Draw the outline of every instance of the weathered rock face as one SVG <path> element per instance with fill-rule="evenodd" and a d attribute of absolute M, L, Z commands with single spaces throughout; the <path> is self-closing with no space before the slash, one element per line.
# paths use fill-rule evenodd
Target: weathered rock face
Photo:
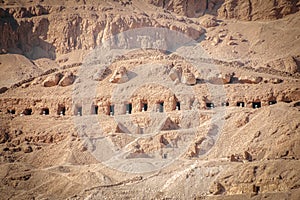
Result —
<path fill-rule="evenodd" d="M 49 25 L 49 20 L 43 17 L 39 18 L 26 18 L 22 21 L 18 21 L 15 17 L 27 17 L 32 14 L 26 12 L 21 9 L 17 12 L 15 8 L 5 10 L 0 7 L 0 14 L 1 18 L 0 27 L 1 36 L 0 38 L 1 44 L 0 48 L 10 52 L 17 53 L 22 53 L 28 57 L 30 57 L 34 59 L 42 57 L 55 58 L 55 49 L 53 45 L 44 41 L 47 37 L 47 33 Z M 43 14 L 43 12 L 39 12 L 31 11 L 37 14 Z M 5 38 L 11 38 L 8 40 Z"/>
<path fill-rule="evenodd" d="M 90 11 L 87 17 L 85 13 L 80 12 L 77 7 L 68 8 L 68 12 L 64 15 L 60 14 L 67 8 L 53 7 L 49 6 L 45 8 L 41 6 L 37 8 L 22 8 L 18 9 L 14 8 L 0 8 L 0 14 L 1 18 L 0 27 L 0 48 L 4 52 L 13 52 L 23 54 L 30 58 L 35 59 L 45 57 L 55 59 L 57 54 L 64 54 L 78 49 L 87 50 L 93 49 L 103 43 L 107 38 L 127 30 L 146 27 L 163 27 L 181 32 L 195 39 L 196 39 L 205 31 L 190 19 L 188 25 L 169 14 L 149 16 L 145 14 L 139 13 L 126 14 L 120 15 L 110 11 L 102 12 L 104 8 L 100 5 L 94 6 L 85 6 L 85 9 L 94 11 L 98 13 L 92 15 Z M 172 23 L 168 22 L 172 19 Z M 27 33 L 25 37 L 24 31 Z M 10 38 L 8 41 L 6 38 Z"/>
<path fill-rule="evenodd" d="M 218 11 L 218 16 L 229 19 L 233 18 L 243 20 L 263 20 L 278 19 L 290 14 L 297 12 L 299 10 L 299 6 L 297 6 L 297 1 L 291 0 L 269 1 L 262 1 L 258 0 L 244 1 L 229 0 L 225 0 L 221 7 Z"/>
<path fill-rule="evenodd" d="M 127 69 L 124 67 L 120 67 L 116 69 L 113 74 L 109 81 L 109 82 L 114 83 L 124 83 L 128 81 L 129 79 L 129 77 L 127 75 Z"/>
<path fill-rule="evenodd" d="M 263 20 L 278 19 L 290 14 L 297 12 L 299 9 L 299 1 L 290 0 L 270 1 L 263 1 L 255 0 L 247 1 L 225 0 L 196 1 L 180 0 L 148 0 L 148 2 L 152 4 L 170 11 L 180 15 L 184 15 L 188 17 L 198 17 L 204 15 L 205 13 L 214 14 L 217 12 L 219 17 L 231 19 L 232 18 L 244 20 Z M 210 23 L 206 23 L 209 27 L 211 23 Z"/>
<path fill-rule="evenodd" d="M 50 87 L 54 86 L 58 84 L 62 77 L 62 74 L 60 73 L 58 73 L 47 77 L 43 82 L 42 85 L 45 87 Z"/>
<path fill-rule="evenodd" d="M 206 13 L 211 13 L 217 10 L 218 7 L 222 1 L 221 0 L 201 1 L 178 0 L 177 0 L 148 0 L 148 2 L 152 4 L 173 12 L 180 15 L 184 15 L 188 17 L 197 17 L 201 16 Z"/>

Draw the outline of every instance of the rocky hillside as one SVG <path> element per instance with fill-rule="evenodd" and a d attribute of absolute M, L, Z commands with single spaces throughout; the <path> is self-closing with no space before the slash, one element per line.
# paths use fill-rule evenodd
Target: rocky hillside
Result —
<path fill-rule="evenodd" d="M 84 50 L 89 50 L 94 48 L 100 44 L 108 37 L 117 33 L 131 29 L 145 27 L 163 27 L 182 32 L 195 39 L 200 37 L 203 31 L 199 25 L 199 20 L 177 17 L 171 13 L 189 17 L 198 17 L 208 13 L 224 19 L 257 20 L 267 20 L 278 19 L 298 11 L 299 9 L 299 1 L 292 0 L 286 1 L 238 1 L 229 0 L 224 2 L 219 0 L 205 1 L 193 1 L 193 3 L 187 1 L 177 0 L 164 1 L 150 0 L 146 10 L 142 8 L 143 1 L 118 1 L 98 3 L 90 1 L 80 1 L 74 5 L 66 3 L 59 5 L 59 2 L 52 2 L 43 1 L 36 4 L 32 3 L 31 6 L 22 6 L 22 2 L 4 1 L 1 4 L 7 7 L 0 9 L 0 29 L 1 35 L 0 48 L 2 52 L 21 53 L 32 59 L 44 57 L 55 59 L 58 54 L 63 54 L 77 49 Z M 150 5 L 159 7 L 163 10 L 171 12 L 156 12 L 157 8 Z M 26 35 L 22 34 L 26 31 Z"/>
<path fill-rule="evenodd" d="M 0 5 L 0 187 L 0 199 L 158 199 L 267 199 L 278 200 L 285 199 L 298 200 L 300 195 L 300 137 L 299 133 L 300 79 L 300 16 L 298 0 L 277 0 L 273 1 L 251 0 L 243 1 L 231 0 L 81 0 L 1 0 Z"/>

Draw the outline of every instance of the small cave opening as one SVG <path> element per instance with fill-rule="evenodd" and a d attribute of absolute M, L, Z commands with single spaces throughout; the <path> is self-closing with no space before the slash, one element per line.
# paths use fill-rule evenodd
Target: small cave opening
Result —
<path fill-rule="evenodd" d="M 240 101 L 239 102 L 238 101 L 236 105 L 239 107 L 245 107 L 245 103 Z"/>
<path fill-rule="evenodd" d="M 114 105 L 109 105 L 109 115 L 112 116 L 114 115 Z"/>
<path fill-rule="evenodd" d="M 62 116 L 65 115 L 66 109 L 64 105 L 58 105 L 57 114 Z"/>
<path fill-rule="evenodd" d="M 92 105 L 91 111 L 91 115 L 92 114 L 98 115 L 98 111 L 99 109 L 98 105 Z"/>
<path fill-rule="evenodd" d="M 276 100 L 272 100 L 268 102 L 269 105 L 273 105 L 277 103 L 277 101 Z"/>
<path fill-rule="evenodd" d="M 162 112 L 160 113 L 164 112 L 164 102 L 158 102 L 158 112 Z"/>
<path fill-rule="evenodd" d="M 253 192 L 257 194 L 258 194 L 260 190 L 260 186 L 253 185 Z"/>
<path fill-rule="evenodd" d="M 77 106 L 79 107 L 76 107 L 75 111 L 75 115 L 80 116 L 82 116 L 82 106 Z"/>
<path fill-rule="evenodd" d="M 7 112 L 9 114 L 15 114 L 16 113 L 15 109 L 8 109 Z"/>
<path fill-rule="evenodd" d="M 147 111 L 148 109 L 148 103 L 146 102 L 142 102 L 141 105 L 141 109 L 142 113 L 143 111 Z"/>
<path fill-rule="evenodd" d="M 300 101 L 299 101 L 295 103 L 294 106 L 295 107 L 296 107 L 300 106 Z"/>
<path fill-rule="evenodd" d="M 176 110 L 181 110 L 180 103 L 178 100 L 176 103 Z"/>
<path fill-rule="evenodd" d="M 127 105 L 126 103 L 126 114 L 131 114 L 132 112 L 132 103 L 128 103 Z"/>
<path fill-rule="evenodd" d="M 257 109 L 255 108 L 260 108 L 261 106 L 261 102 L 252 102 L 252 108 Z"/>
<path fill-rule="evenodd" d="M 50 114 L 49 109 L 50 108 L 42 108 L 41 113 L 39 114 L 44 115 L 49 115 Z"/>
<path fill-rule="evenodd" d="M 211 109 L 215 107 L 213 103 L 209 102 L 210 103 L 206 103 L 206 107 L 209 109 Z"/>
<path fill-rule="evenodd" d="M 228 107 L 229 106 L 229 102 L 223 102 L 222 105 L 224 107 Z"/>
<path fill-rule="evenodd" d="M 24 115 L 31 115 L 32 113 L 32 109 L 30 108 L 28 108 L 26 109 L 22 112 Z"/>

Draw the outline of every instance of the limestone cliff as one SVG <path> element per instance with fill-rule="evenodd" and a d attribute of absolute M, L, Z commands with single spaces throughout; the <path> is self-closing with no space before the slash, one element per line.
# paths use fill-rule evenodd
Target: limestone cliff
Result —
<path fill-rule="evenodd" d="M 202 0 L 198 1 L 180 0 L 148 0 L 148 2 L 152 4 L 160 7 L 180 15 L 184 15 L 188 17 L 197 17 L 201 16 L 205 14 L 213 14 L 217 15 L 222 18 L 246 20 L 271 20 L 278 19 L 290 14 L 294 13 L 298 11 L 300 5 L 299 0 L 280 0 L 270 1 L 250 0 L 246 1 L 230 0 Z"/>
<path fill-rule="evenodd" d="M 185 20 L 180 20 L 170 14 L 145 13 L 141 11 L 136 11 L 132 13 L 122 13 L 122 9 L 113 9 L 109 7 L 87 5 L 82 7 L 78 6 L 70 7 L 66 8 L 62 6 L 38 6 L 30 7 L 11 7 L 4 9 L 0 7 L 0 31 L 1 35 L 0 40 L 0 49 L 2 53 L 9 52 L 23 54 L 32 59 L 44 57 L 55 59 L 57 54 L 64 54 L 76 50 L 89 50 L 93 49 L 111 36 L 124 31 L 137 28 L 148 27 L 162 27 L 181 32 L 197 40 L 204 30 L 195 22 L 190 20 L 187 24 Z"/>

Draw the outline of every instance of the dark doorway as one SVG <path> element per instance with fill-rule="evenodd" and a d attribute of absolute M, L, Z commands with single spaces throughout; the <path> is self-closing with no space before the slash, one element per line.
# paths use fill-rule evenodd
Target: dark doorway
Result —
<path fill-rule="evenodd" d="M 132 112 L 132 104 L 130 103 L 128 104 L 126 104 L 126 114 L 131 114 Z"/>
<path fill-rule="evenodd" d="M 96 114 L 97 116 L 98 112 L 98 106 L 97 105 L 93 105 L 92 108 L 92 114 Z"/>
<path fill-rule="evenodd" d="M 66 106 L 60 105 L 58 107 L 57 114 L 63 116 L 61 115 L 65 115 L 66 108 L 64 107 Z"/>
<path fill-rule="evenodd" d="M 210 109 L 214 108 L 214 104 L 212 103 L 206 103 L 206 107 L 209 109 Z"/>
<path fill-rule="evenodd" d="M 142 111 L 147 111 L 148 108 L 148 104 L 146 103 L 142 103 Z"/>
<path fill-rule="evenodd" d="M 15 114 L 15 110 L 13 109 L 11 110 L 7 110 L 7 113 L 11 114 Z"/>
<path fill-rule="evenodd" d="M 49 109 L 47 108 L 42 108 L 41 113 L 41 115 L 49 115 Z"/>
<path fill-rule="evenodd" d="M 275 100 L 271 100 L 273 101 L 269 101 L 269 105 L 273 105 L 277 103 L 277 101 Z"/>
<path fill-rule="evenodd" d="M 82 107 L 80 106 L 81 107 L 76 107 L 75 115 L 76 114 L 78 116 L 82 116 Z"/>
<path fill-rule="evenodd" d="M 158 107 L 158 111 L 160 112 L 164 112 L 164 102 L 159 102 Z"/>
<path fill-rule="evenodd" d="M 109 108 L 109 115 L 112 116 L 114 115 L 114 105 L 110 105 Z"/>
<path fill-rule="evenodd" d="M 176 110 L 180 110 L 181 109 L 180 106 L 180 102 L 176 102 Z"/>
<path fill-rule="evenodd" d="M 225 107 L 229 106 L 229 102 L 224 102 L 223 101 L 222 106 Z"/>
<path fill-rule="evenodd" d="M 260 190 L 260 186 L 253 185 L 253 192 L 257 194 L 257 192 L 258 194 Z"/>
<path fill-rule="evenodd" d="M 260 108 L 261 106 L 261 102 L 253 102 L 252 104 L 252 108 L 256 109 L 254 108 Z"/>
<path fill-rule="evenodd" d="M 28 108 L 29 109 L 25 109 L 23 112 L 24 115 L 31 115 L 32 113 L 32 109 Z"/>
<path fill-rule="evenodd" d="M 240 107 L 245 107 L 245 103 L 243 102 L 237 102 L 237 106 Z"/>

